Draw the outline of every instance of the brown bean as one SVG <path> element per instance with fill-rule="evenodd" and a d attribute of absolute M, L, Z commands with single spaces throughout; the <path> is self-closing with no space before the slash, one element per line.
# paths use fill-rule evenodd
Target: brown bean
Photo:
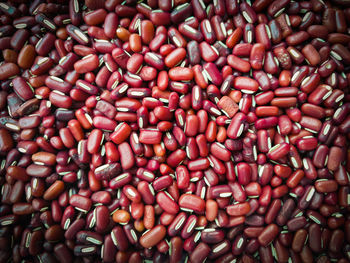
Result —
<path fill-rule="evenodd" d="M 321 60 L 320 56 L 318 52 L 314 47 L 313 45 L 309 44 L 302 49 L 302 52 L 303 54 L 310 64 L 310 65 L 315 66 L 319 64 Z"/>
<path fill-rule="evenodd" d="M 60 240 L 64 237 L 64 232 L 60 225 L 53 225 L 46 230 L 45 235 L 45 239 L 48 241 L 52 242 L 56 242 Z"/>
<path fill-rule="evenodd" d="M 26 170 L 26 169 L 21 167 L 15 166 L 9 166 L 6 171 L 9 176 L 16 180 L 28 181 L 31 178 L 27 175 Z"/>
<path fill-rule="evenodd" d="M 313 256 L 312 252 L 308 246 L 306 246 L 308 245 L 304 246 L 300 254 L 300 256 L 302 260 L 302 262 L 309 263 L 313 262 Z"/>
<path fill-rule="evenodd" d="M 64 190 L 64 183 L 62 181 L 58 180 L 57 180 L 46 190 L 43 196 L 44 199 L 47 200 L 52 200 L 58 197 Z"/>
<path fill-rule="evenodd" d="M 114 222 L 119 223 L 128 223 L 130 219 L 130 213 L 124 210 L 116 210 L 118 211 L 114 212 L 113 217 L 112 217 Z"/>
<path fill-rule="evenodd" d="M 20 52 L 17 59 L 17 63 L 22 69 L 26 69 L 30 68 L 33 64 L 35 57 L 35 49 L 33 45 L 27 45 L 23 47 Z"/>
<path fill-rule="evenodd" d="M 10 151 L 13 148 L 14 144 L 11 134 L 5 129 L 0 129 L 0 152 L 3 153 Z"/>
<path fill-rule="evenodd" d="M 166 233 L 166 228 L 162 225 L 157 225 L 145 234 L 140 238 L 140 243 L 143 247 L 148 248 L 155 246 L 158 243 L 165 237 Z"/>
<path fill-rule="evenodd" d="M 276 236 L 277 236 L 279 231 L 279 227 L 275 224 L 271 224 L 267 226 L 266 226 L 262 232 L 260 234 L 258 238 L 259 243 L 263 246 L 267 246 L 269 243 L 273 241 Z"/>
<path fill-rule="evenodd" d="M 34 208 L 33 208 L 32 204 L 28 203 L 17 203 L 13 205 L 12 210 L 13 214 L 18 215 L 29 215 L 33 213 L 34 212 Z"/>
<path fill-rule="evenodd" d="M 54 165 L 56 162 L 56 155 L 52 153 L 46 152 L 38 152 L 32 155 L 32 160 L 34 163 L 46 165 Z"/>
<path fill-rule="evenodd" d="M 4 61 L 9 62 L 16 63 L 17 61 L 18 54 L 13 50 L 9 49 L 6 49 L 2 51 L 3 55 Z"/>
<path fill-rule="evenodd" d="M 306 240 L 307 236 L 308 235 L 306 230 L 304 229 L 299 229 L 294 235 L 293 241 L 292 244 L 292 248 L 295 252 L 300 253 L 303 247 Z"/>

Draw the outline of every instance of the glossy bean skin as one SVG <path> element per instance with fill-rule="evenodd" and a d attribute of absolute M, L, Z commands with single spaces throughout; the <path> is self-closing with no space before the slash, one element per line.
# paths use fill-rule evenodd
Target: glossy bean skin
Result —
<path fill-rule="evenodd" d="M 1 64 L 0 71 L 0 80 L 5 80 L 9 78 L 10 77 L 17 75 L 19 72 L 19 67 L 15 64 L 11 62 L 7 63 L 6 63 L 2 65 Z"/>
<path fill-rule="evenodd" d="M 193 210 L 199 212 L 204 211 L 205 206 L 205 202 L 201 199 L 198 197 L 194 195 L 188 195 L 184 194 L 186 195 L 182 195 L 179 200 L 179 206 L 188 209 Z"/>
<path fill-rule="evenodd" d="M 163 239 L 166 233 L 165 227 L 162 225 L 158 225 L 151 229 L 147 234 L 147 235 L 142 236 L 141 240 L 140 238 L 140 243 L 143 247 L 147 248 L 151 247 L 155 245 L 161 240 Z"/>
<path fill-rule="evenodd" d="M 267 226 L 259 236 L 258 239 L 260 244 L 264 246 L 265 246 L 271 242 L 278 233 L 279 228 L 278 227 L 278 226 L 274 224 L 271 224 Z"/>
<path fill-rule="evenodd" d="M 278 262 L 347 261 L 349 248 L 348 188 L 350 112 L 348 81 L 348 68 L 350 61 L 348 27 L 349 8 L 345 1 L 276 1 L 272 0 L 244 1 L 229 0 L 159 1 L 84 1 L 34 1 L 30 3 L 12 1 L 0 4 L 0 46 L 4 60 L 0 67 L 0 150 L 1 159 L 0 249 L 1 261 L 5 262 L 12 257 L 14 262 L 29 261 L 140 262 L 146 260 L 157 262 L 232 262 L 272 262 L 275 258 Z"/>
<path fill-rule="evenodd" d="M 191 257 L 191 261 L 196 262 L 200 262 L 206 258 L 210 251 L 210 250 L 209 246 L 202 242 L 198 244 L 193 252 L 192 251 Z"/>
<path fill-rule="evenodd" d="M 157 194 L 157 201 L 160 206 L 167 212 L 171 214 L 175 214 L 178 212 L 179 208 L 178 204 L 174 202 L 174 201 L 168 194 L 164 192 L 161 192 Z"/>

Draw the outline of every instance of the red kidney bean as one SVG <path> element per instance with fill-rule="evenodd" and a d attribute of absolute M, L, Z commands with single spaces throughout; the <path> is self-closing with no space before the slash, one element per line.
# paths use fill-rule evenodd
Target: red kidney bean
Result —
<path fill-rule="evenodd" d="M 344 232 L 338 229 L 333 231 L 331 236 L 329 249 L 333 252 L 335 253 L 339 252 L 341 248 L 344 241 Z"/>
<path fill-rule="evenodd" d="M 252 49 L 250 53 L 250 63 L 253 69 L 258 70 L 262 68 L 264 56 L 265 56 L 265 49 L 264 45 L 257 43 L 252 46 Z"/>
<path fill-rule="evenodd" d="M 250 94 L 255 93 L 258 89 L 258 82 L 253 79 L 246 77 L 237 77 L 234 79 L 234 83 L 233 85 L 238 89 L 245 93 Z"/>
<path fill-rule="evenodd" d="M 7 62 L 9 63 L 5 63 L 0 66 L 0 80 L 5 80 L 9 78 L 18 74 L 19 74 L 19 67 L 15 64 L 11 62 Z"/>
<path fill-rule="evenodd" d="M 321 179 L 322 180 L 317 180 L 315 184 L 315 187 L 317 191 L 323 193 L 327 192 L 327 193 L 336 191 L 338 187 L 337 182 L 335 180 L 331 180 Z"/>
<path fill-rule="evenodd" d="M 70 205 L 74 206 L 75 208 L 80 209 L 83 211 L 89 211 L 91 207 L 92 203 L 92 201 L 86 197 L 79 195 L 76 194 L 76 195 L 71 196 L 70 201 L 69 200 Z"/>
<path fill-rule="evenodd" d="M 95 55 L 93 55 L 91 54 L 74 63 L 74 69 L 75 69 L 77 73 L 84 73 L 89 72 L 94 70 L 98 67 L 99 63 L 98 57 Z"/>
<path fill-rule="evenodd" d="M 303 244 L 304 244 L 308 236 L 307 231 L 303 229 L 300 229 L 295 233 L 292 244 L 292 248 L 295 252 L 300 253 L 303 248 Z"/>
<path fill-rule="evenodd" d="M 126 251 L 129 245 L 129 242 L 127 238 L 125 230 L 124 230 L 119 226 L 117 226 L 113 228 L 111 233 L 111 237 L 114 244 L 120 251 Z"/>
<path fill-rule="evenodd" d="M 181 237 L 184 239 L 186 239 L 190 237 L 193 233 L 198 220 L 197 221 L 197 217 L 194 215 L 192 215 L 188 217 L 181 232 Z"/>
<path fill-rule="evenodd" d="M 24 45 L 27 40 L 28 40 L 29 36 L 30 35 L 28 30 L 24 29 L 18 29 L 11 38 L 11 40 L 10 44 L 12 48 L 16 50 L 20 50 Z"/>
<path fill-rule="evenodd" d="M 47 55 L 53 46 L 54 45 L 55 37 L 52 33 L 48 33 L 43 37 L 41 38 L 35 46 L 35 50 L 40 56 L 44 56 Z"/>
<path fill-rule="evenodd" d="M 172 177 L 166 175 L 161 177 L 160 177 L 156 179 L 153 183 L 153 187 L 155 191 L 158 191 L 163 189 L 172 185 L 173 181 Z"/>
<path fill-rule="evenodd" d="M 282 39 L 282 30 L 280 24 L 275 20 L 271 20 L 269 23 L 269 27 L 271 34 L 271 39 L 274 44 L 278 44 Z"/>
<path fill-rule="evenodd" d="M 157 226 L 153 228 L 148 232 L 140 238 L 140 243 L 143 247 L 147 248 L 151 247 L 155 245 L 165 237 L 166 231 L 165 227 L 162 225 L 157 225 Z"/>
<path fill-rule="evenodd" d="M 176 24 L 181 22 L 187 17 L 191 14 L 192 10 L 192 5 L 191 5 L 188 3 L 184 3 L 180 5 L 179 5 L 176 7 L 174 9 L 171 13 L 171 21 Z"/>
<path fill-rule="evenodd" d="M 75 246 L 74 247 L 74 255 L 77 256 L 89 256 L 94 255 L 97 251 L 97 247 L 93 245 L 77 245 Z"/>
<path fill-rule="evenodd" d="M 227 59 L 228 65 L 229 65 L 235 69 L 241 72 L 249 72 L 251 67 L 249 62 L 246 61 L 240 58 L 235 56 L 236 55 L 229 55 Z"/>
<path fill-rule="evenodd" d="M 227 209 L 227 213 L 232 216 L 236 216 L 245 215 L 250 211 L 250 207 L 249 203 L 239 203 L 241 204 L 232 205 L 228 206 Z"/>
<path fill-rule="evenodd" d="M 44 166 L 40 165 L 32 164 L 26 168 L 26 172 L 29 176 L 42 177 L 48 177 L 51 173 L 52 169 L 49 167 Z"/>
<path fill-rule="evenodd" d="M 179 208 L 178 204 L 177 204 L 169 194 L 165 192 L 159 192 L 156 197 L 157 202 L 162 209 L 166 212 L 171 214 L 175 214 L 178 212 Z"/>
<path fill-rule="evenodd" d="M 68 34 L 75 40 L 80 44 L 83 45 L 89 44 L 90 40 L 86 34 L 79 28 L 73 25 L 67 25 L 66 28 Z"/>
<path fill-rule="evenodd" d="M 53 90 L 57 90 L 61 92 L 66 94 L 72 90 L 72 85 L 69 83 L 59 78 L 54 76 L 49 76 L 51 77 L 46 78 L 45 83 L 47 86 Z"/>
<path fill-rule="evenodd" d="M 77 240 L 78 241 L 84 244 L 90 244 L 101 245 L 103 241 L 101 236 L 98 234 L 93 232 L 87 231 L 79 231 L 76 236 Z"/>
<path fill-rule="evenodd" d="M 281 201 L 277 199 L 275 199 L 271 204 L 269 209 L 265 217 L 265 221 L 267 224 L 271 224 L 275 219 L 276 218 L 279 211 L 280 211 L 281 205 Z"/>
<path fill-rule="evenodd" d="M 233 118 L 227 130 L 227 136 L 233 139 L 237 139 L 242 134 L 244 127 L 244 122 L 246 119 L 247 118 L 245 114 L 241 113 L 237 113 Z"/>
<path fill-rule="evenodd" d="M 47 200 L 52 200 L 58 197 L 64 190 L 64 183 L 61 181 L 57 180 L 46 190 L 43 196 L 44 199 Z"/>
<path fill-rule="evenodd" d="M 172 237 L 178 234 L 182 229 L 184 225 L 186 218 L 186 214 L 183 212 L 182 212 L 177 215 L 169 226 L 168 229 L 168 235 Z"/>
<path fill-rule="evenodd" d="M 33 98 L 34 94 L 32 89 L 31 88 L 25 80 L 21 77 L 16 77 L 12 82 L 15 91 L 21 99 L 25 101 L 30 99 Z"/>
<path fill-rule="evenodd" d="M 223 231 L 210 228 L 209 228 L 202 230 L 201 238 L 205 243 L 214 244 L 218 243 L 222 241 L 223 241 L 224 237 L 224 233 Z"/>
<path fill-rule="evenodd" d="M 181 196 L 179 200 L 179 206 L 183 209 L 187 209 L 192 210 L 198 213 L 203 212 L 205 208 L 205 204 L 204 200 L 199 197 L 195 195 L 189 194 L 185 194 Z"/>
<path fill-rule="evenodd" d="M 341 159 L 342 152 L 341 148 L 337 147 L 338 146 L 333 146 L 332 148 L 331 146 L 328 157 L 327 166 L 329 170 L 333 171 L 338 170 Z"/>
<path fill-rule="evenodd" d="M 266 247 L 277 235 L 279 230 L 278 226 L 274 224 L 269 224 L 271 225 L 266 226 L 263 231 L 262 231 L 258 237 L 258 240 L 261 245 Z"/>
<path fill-rule="evenodd" d="M 302 50 L 302 52 L 305 57 L 308 61 L 310 65 L 315 66 L 320 63 L 320 61 L 321 59 L 319 54 L 315 48 L 310 44 L 307 44 Z"/>
<path fill-rule="evenodd" d="M 243 38 L 244 42 L 251 43 L 252 43 L 255 38 L 255 34 L 254 29 L 255 29 L 253 25 L 249 23 L 246 24 L 242 15 L 239 15 L 235 17 L 235 24 L 240 27 L 242 26 L 244 31 L 243 32 Z"/>
<path fill-rule="evenodd" d="M 170 166 L 175 167 L 180 163 L 183 161 L 186 156 L 186 152 L 185 151 L 181 149 L 178 149 L 171 154 L 169 156 L 167 159 L 167 162 Z"/>
<path fill-rule="evenodd" d="M 319 225 L 317 224 L 311 224 L 308 230 L 309 246 L 311 250 L 317 253 L 321 251 L 321 230 Z"/>
<path fill-rule="evenodd" d="M 28 215 L 33 213 L 34 212 L 34 208 L 33 208 L 32 204 L 28 203 L 22 203 L 18 202 L 20 203 L 15 203 L 12 208 L 12 211 L 14 215 Z"/>
<path fill-rule="evenodd" d="M 191 262 L 202 262 L 208 256 L 210 252 L 210 248 L 206 243 L 202 242 L 201 241 L 195 248 L 191 254 L 190 257 Z"/>
<path fill-rule="evenodd" d="M 226 40 L 226 44 L 228 48 L 232 48 L 239 42 L 241 38 L 243 33 L 242 28 L 238 27 L 230 34 Z"/>
<path fill-rule="evenodd" d="M 188 169 L 191 171 L 206 170 L 210 165 L 210 161 L 206 158 L 198 158 L 198 159 L 191 161 L 188 164 Z M 169 158 L 171 157 L 170 155 Z"/>
<path fill-rule="evenodd" d="M 302 228 L 303 227 L 307 224 L 306 218 L 304 216 L 301 216 L 288 220 L 287 225 L 289 230 L 291 231 L 295 231 Z"/>
<path fill-rule="evenodd" d="M 255 32 L 256 41 L 259 43 L 261 43 L 265 48 L 265 50 L 269 50 L 271 47 L 271 33 L 269 28 L 266 24 L 260 23 L 262 24 L 257 25 Z"/>

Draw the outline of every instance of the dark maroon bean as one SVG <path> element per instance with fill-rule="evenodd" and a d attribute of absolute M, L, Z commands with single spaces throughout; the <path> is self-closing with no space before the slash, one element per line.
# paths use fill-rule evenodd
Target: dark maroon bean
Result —
<path fill-rule="evenodd" d="M 73 261 L 73 257 L 71 252 L 67 246 L 64 244 L 63 243 L 55 245 L 54 250 L 55 255 L 59 260 L 60 261 L 64 261 L 71 262 Z"/>
<path fill-rule="evenodd" d="M 85 225 L 85 220 L 83 219 L 77 219 L 73 223 L 72 222 L 68 228 L 65 228 L 66 231 L 64 235 L 66 239 L 68 239 L 70 240 L 75 238 L 76 234 L 77 233 L 81 230 L 82 230 Z"/>
<path fill-rule="evenodd" d="M 268 8 L 268 12 L 271 17 L 275 17 L 277 16 L 284 11 L 284 8 L 288 5 L 290 1 L 288 0 L 281 1 L 277 1 L 275 0 L 270 4 Z"/>
<path fill-rule="evenodd" d="M 203 262 L 204 259 L 209 255 L 210 251 L 210 247 L 206 244 L 202 242 L 200 243 L 199 243 L 191 254 L 190 258 L 191 262 Z"/>
<path fill-rule="evenodd" d="M 39 40 L 35 47 L 36 52 L 40 55 L 42 56 L 46 56 L 52 48 L 54 46 L 54 42 L 56 38 L 55 37 L 52 33 L 47 33 L 46 35 Z"/>
<path fill-rule="evenodd" d="M 295 231 L 304 227 L 307 223 L 306 218 L 304 216 L 301 216 L 288 220 L 287 225 L 289 230 L 291 231 Z"/>
<path fill-rule="evenodd" d="M 57 28 L 54 22 L 55 21 L 53 21 L 42 13 L 35 15 L 35 20 L 42 26 L 51 31 L 55 31 Z"/>
<path fill-rule="evenodd" d="M 188 3 L 183 3 L 185 4 L 179 5 L 171 12 L 170 17 L 172 22 L 176 24 L 178 24 L 180 23 L 190 16 L 192 12 L 192 5 Z"/>
<path fill-rule="evenodd" d="M 29 37 L 29 31 L 25 29 L 19 29 L 21 30 L 17 30 L 14 35 L 13 35 L 11 39 L 11 43 L 10 43 L 12 48 L 16 50 L 20 50 L 22 48 Z"/>
<path fill-rule="evenodd" d="M 272 253 L 271 246 L 265 246 L 267 247 L 261 246 L 260 246 L 259 250 L 259 254 L 261 261 L 262 262 L 264 263 L 273 262 L 273 257 Z"/>

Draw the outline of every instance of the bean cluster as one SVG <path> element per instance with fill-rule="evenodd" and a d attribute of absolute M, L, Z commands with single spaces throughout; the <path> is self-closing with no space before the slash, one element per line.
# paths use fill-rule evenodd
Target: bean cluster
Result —
<path fill-rule="evenodd" d="M 245 262 L 350 262 L 350 147 L 350 4 L 348 0 L 323 1 L 259 0 L 149 0 L 145 1 L 127 0 L 11 0 L 0 4 L 0 48 L 2 52 L 0 70 L 0 262 L 92 262 L 192 262 Z"/>

